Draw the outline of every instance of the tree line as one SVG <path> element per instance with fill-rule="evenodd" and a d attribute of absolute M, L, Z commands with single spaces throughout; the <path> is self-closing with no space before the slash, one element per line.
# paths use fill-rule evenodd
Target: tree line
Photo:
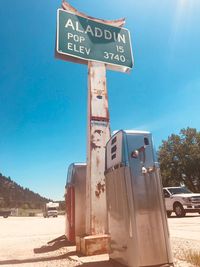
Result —
<path fill-rule="evenodd" d="M 197 131 L 197 129 L 188 127 L 187 129 L 181 129 L 179 134 L 171 134 L 165 142 L 163 140 L 158 152 L 158 159 L 160 163 L 160 167 L 163 186 L 178 186 L 182 184 L 189 188 L 193 192 L 200 192 L 200 132 Z"/>
<path fill-rule="evenodd" d="M 39 195 L 39 194 L 35 193 L 27 188 L 23 188 L 23 187 L 19 185 L 10 178 L 5 176 L 0 173 L 0 208 L 14 208 L 35 209 L 41 209 L 44 205 L 45 203 L 50 201 L 50 199 L 48 199 Z"/>

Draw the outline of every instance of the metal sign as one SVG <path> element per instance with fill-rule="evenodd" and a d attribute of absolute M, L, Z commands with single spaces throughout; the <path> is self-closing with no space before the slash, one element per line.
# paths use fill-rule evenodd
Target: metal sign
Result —
<path fill-rule="evenodd" d="M 107 64 L 109 68 L 116 70 L 124 71 L 128 71 L 133 65 L 133 61 L 130 37 L 130 33 L 127 29 L 104 24 L 84 17 L 73 14 L 62 9 L 57 9 L 57 43 L 56 48 L 57 56 L 61 55 L 68 56 L 64 59 L 76 62 L 76 58 L 79 63 L 83 63 L 87 64 L 89 60 L 90 61 L 98 61 Z"/>

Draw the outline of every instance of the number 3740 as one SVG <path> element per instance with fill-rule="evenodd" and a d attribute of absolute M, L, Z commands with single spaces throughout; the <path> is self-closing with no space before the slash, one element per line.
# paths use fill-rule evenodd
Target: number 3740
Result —
<path fill-rule="evenodd" d="M 115 60 L 123 62 L 127 61 L 126 60 L 124 55 L 115 54 L 110 52 L 106 52 L 105 50 L 104 54 L 104 58 L 106 59 Z"/>

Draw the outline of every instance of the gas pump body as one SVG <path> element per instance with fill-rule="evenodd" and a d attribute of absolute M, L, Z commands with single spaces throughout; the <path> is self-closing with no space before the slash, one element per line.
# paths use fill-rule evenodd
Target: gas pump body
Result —
<path fill-rule="evenodd" d="M 86 164 L 84 163 L 73 163 L 69 166 L 68 170 L 67 179 L 65 190 L 66 212 L 66 217 L 65 234 L 69 241 L 75 243 L 76 236 L 81 236 L 86 233 L 85 232 L 85 208 L 86 186 Z"/>
<path fill-rule="evenodd" d="M 170 244 L 168 227 L 162 191 L 162 188 L 158 165 L 155 158 L 151 135 L 149 132 L 129 131 L 121 131 L 114 134 L 108 142 L 106 146 L 106 166 L 105 171 L 107 196 L 108 214 L 109 232 L 111 236 L 111 248 L 110 257 L 115 260 L 127 266 L 133 267 L 156 266 L 161 266 L 165 264 L 169 266 L 173 265 Z"/>

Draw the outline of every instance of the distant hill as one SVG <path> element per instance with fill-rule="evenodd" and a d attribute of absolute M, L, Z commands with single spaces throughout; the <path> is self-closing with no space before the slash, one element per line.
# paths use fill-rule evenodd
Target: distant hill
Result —
<path fill-rule="evenodd" d="M 53 201 L 51 200 L 43 197 L 36 193 L 35 193 L 27 188 L 24 188 L 13 181 L 10 177 L 7 177 L 3 176 L 0 172 L 0 208 L 22 208 L 41 209 L 46 202 Z"/>

